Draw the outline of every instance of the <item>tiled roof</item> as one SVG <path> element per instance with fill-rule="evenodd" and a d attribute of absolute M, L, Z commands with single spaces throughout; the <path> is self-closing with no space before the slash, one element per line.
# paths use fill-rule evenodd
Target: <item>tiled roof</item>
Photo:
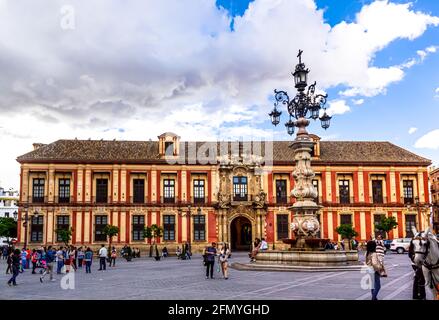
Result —
<path fill-rule="evenodd" d="M 162 163 L 166 161 L 159 156 L 158 141 L 118 141 L 96 140 L 60 140 L 41 146 L 35 150 L 16 158 L 19 163 L 34 162 L 42 163 L 51 162 L 86 163 Z M 312 161 L 315 163 L 390 163 L 399 164 L 430 165 L 431 161 L 388 142 L 350 141 L 320 141 L 320 158 Z M 209 153 L 200 148 L 217 150 L 217 155 L 221 154 L 220 149 L 220 143 L 214 142 L 180 142 L 180 150 L 185 150 L 186 161 L 190 164 L 194 164 L 194 150 L 207 155 Z M 293 150 L 289 147 L 292 143 L 288 141 L 273 141 L 273 162 L 281 164 L 286 163 L 291 164 L 294 159 Z M 265 156 L 265 142 L 261 145 L 262 156 Z M 232 147 L 228 142 L 228 154 Z M 271 153 L 270 148 L 266 151 Z"/>

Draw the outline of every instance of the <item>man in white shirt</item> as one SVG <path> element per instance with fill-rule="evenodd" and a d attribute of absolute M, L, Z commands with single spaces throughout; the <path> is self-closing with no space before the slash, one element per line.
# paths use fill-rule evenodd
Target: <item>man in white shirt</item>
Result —
<path fill-rule="evenodd" d="M 108 256 L 108 252 L 103 243 L 102 246 L 99 251 L 100 263 L 100 268 L 97 270 L 102 271 L 106 270 L 106 260 Z"/>
<path fill-rule="evenodd" d="M 261 251 L 268 250 L 268 244 L 265 240 L 265 238 L 262 238 L 261 240 L 261 244 L 260 249 Z"/>

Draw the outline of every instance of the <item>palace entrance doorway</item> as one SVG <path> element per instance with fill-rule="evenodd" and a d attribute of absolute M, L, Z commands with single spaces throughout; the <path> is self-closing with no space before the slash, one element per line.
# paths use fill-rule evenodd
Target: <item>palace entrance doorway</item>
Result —
<path fill-rule="evenodd" d="M 232 221 L 230 226 L 231 238 L 231 249 L 237 251 L 250 251 L 252 247 L 252 226 L 250 220 L 244 217 L 240 216 Z"/>

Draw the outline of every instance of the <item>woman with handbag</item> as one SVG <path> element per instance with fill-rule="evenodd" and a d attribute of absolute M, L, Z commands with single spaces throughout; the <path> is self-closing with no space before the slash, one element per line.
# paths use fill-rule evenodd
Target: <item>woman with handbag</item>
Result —
<path fill-rule="evenodd" d="M 372 280 L 373 287 L 371 288 L 372 300 L 378 300 L 377 297 L 379 291 L 381 287 L 380 279 L 385 273 L 384 267 L 376 252 L 376 247 L 377 245 L 375 241 L 369 241 L 366 246 L 367 251 L 366 254 L 366 264 L 370 267 L 373 281 Z"/>
<path fill-rule="evenodd" d="M 228 259 L 230 256 L 230 251 L 227 244 L 225 243 L 223 243 L 221 250 L 220 248 L 219 259 L 219 264 L 221 267 L 222 272 L 225 280 L 229 279 L 228 278 Z"/>

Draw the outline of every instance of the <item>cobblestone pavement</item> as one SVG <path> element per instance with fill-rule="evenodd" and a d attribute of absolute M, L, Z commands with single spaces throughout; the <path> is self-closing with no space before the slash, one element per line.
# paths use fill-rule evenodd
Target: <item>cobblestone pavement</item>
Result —
<path fill-rule="evenodd" d="M 357 271 L 335 272 L 267 272 L 230 270 L 229 280 L 224 280 L 215 268 L 215 280 L 206 280 L 201 255 L 197 254 L 190 260 L 181 261 L 172 256 L 158 262 L 151 258 L 141 258 L 128 262 L 118 258 L 115 268 L 109 268 L 104 272 L 98 271 L 98 260 L 94 260 L 91 274 L 86 274 L 84 269 L 74 273 L 74 289 L 62 289 L 61 280 L 64 275 L 55 275 L 56 281 L 50 282 L 47 275 L 45 283 L 39 283 L 39 274 L 32 274 L 29 269 L 17 277 L 17 287 L 9 287 L 6 283 L 10 276 L 5 274 L 6 265 L 5 260 L 0 260 L 0 299 L 51 299 L 130 299 L 139 300 L 143 299 L 190 300 L 232 300 L 299 299 L 352 299 L 361 300 L 370 299 L 370 291 L 361 289 L 361 280 L 366 274 Z M 384 260 L 388 271 L 388 278 L 382 278 L 382 288 L 378 297 L 385 300 L 404 299 L 411 299 L 413 273 L 407 254 L 400 255 L 389 253 Z M 248 262 L 247 254 L 235 253 L 230 261 Z M 432 296 L 427 287 L 427 298 L 431 300 Z"/>

